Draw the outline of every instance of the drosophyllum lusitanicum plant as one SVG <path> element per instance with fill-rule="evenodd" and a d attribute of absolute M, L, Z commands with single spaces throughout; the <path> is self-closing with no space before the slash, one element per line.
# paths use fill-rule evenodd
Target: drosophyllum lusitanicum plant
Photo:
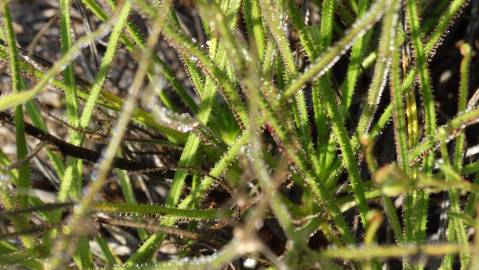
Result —
<path fill-rule="evenodd" d="M 33 269 L 358 269 L 479 269 L 476 206 L 478 164 L 475 127 L 479 117 L 477 79 L 472 75 L 477 65 L 478 0 L 417 0 L 314 0 L 207 0 L 187 1 L 109 0 L 43 0 L 33 3 L 3 0 L 0 51 L 3 75 L 0 117 L 2 125 L 0 200 L 0 266 Z M 57 102 L 47 100 L 55 95 Z"/>

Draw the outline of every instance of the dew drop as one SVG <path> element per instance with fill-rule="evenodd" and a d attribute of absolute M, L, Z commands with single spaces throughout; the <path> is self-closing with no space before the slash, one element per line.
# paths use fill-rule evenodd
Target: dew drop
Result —
<path fill-rule="evenodd" d="M 189 59 L 190 61 L 194 63 L 198 62 L 198 58 L 194 56 L 191 56 Z"/>

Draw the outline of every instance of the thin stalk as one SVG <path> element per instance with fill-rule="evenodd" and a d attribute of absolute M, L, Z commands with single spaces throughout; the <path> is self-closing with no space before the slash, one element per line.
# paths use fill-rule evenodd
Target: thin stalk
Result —
<path fill-rule="evenodd" d="M 390 79 L 390 84 L 391 100 L 393 111 L 394 133 L 397 161 L 406 174 L 409 169 L 407 152 L 408 154 L 408 141 L 406 127 L 406 121 L 404 103 L 403 96 L 401 92 L 401 86 L 400 79 L 401 73 L 399 58 L 398 42 L 396 42 L 396 49 L 393 53 L 392 58 L 392 63 Z M 403 238 L 402 236 L 395 233 L 397 242 L 401 242 Z M 405 226 L 409 222 L 405 216 Z"/>
<path fill-rule="evenodd" d="M 69 123 L 68 134 L 68 142 L 74 145 L 81 145 L 81 135 L 78 131 L 79 123 L 80 119 L 78 105 L 78 97 L 76 89 L 74 70 L 74 62 L 72 61 L 67 65 L 63 71 L 63 76 L 65 84 L 65 97 L 68 125 Z M 82 161 L 78 159 L 68 156 L 66 162 L 66 168 L 61 183 L 60 189 L 58 193 L 58 198 L 60 202 L 64 201 L 69 194 L 75 201 L 81 196 L 82 186 Z M 70 18 L 70 0 L 60 0 L 59 6 L 60 10 L 60 31 L 61 51 L 62 55 L 66 54 L 70 50 L 72 43 L 72 32 Z M 80 269 L 85 269 L 92 268 L 93 264 L 88 241 L 85 237 L 80 237 L 78 248 L 74 256 L 74 260 Z"/>
<path fill-rule="evenodd" d="M 212 209 L 205 210 L 185 209 L 165 207 L 157 205 L 130 203 L 114 203 L 102 202 L 100 203 L 96 203 L 91 206 L 91 211 L 115 214 L 126 214 L 132 216 L 141 216 L 143 217 L 148 216 L 159 217 L 164 216 L 170 218 L 177 218 L 187 220 L 214 220 L 219 219 L 222 217 L 228 218 L 232 215 L 232 211 L 210 210 Z"/>
<path fill-rule="evenodd" d="M 117 169 L 115 172 L 119 179 L 119 184 L 122 191 L 123 196 L 126 202 L 127 203 L 132 204 L 136 204 L 137 202 L 131 182 L 130 177 L 129 177 L 127 172 L 126 171 Z M 146 231 L 142 229 L 137 229 L 138 234 L 141 240 L 145 241 L 148 237 L 148 235 Z"/>
<path fill-rule="evenodd" d="M 6 34 L 8 46 L 9 67 L 11 71 L 12 89 L 14 93 L 23 93 L 22 84 L 23 85 L 18 62 L 18 54 L 16 46 L 15 36 L 10 9 L 8 1 L 3 1 L 2 3 L 3 22 L 6 29 Z M 25 159 L 28 155 L 27 143 L 25 138 L 23 110 L 22 105 L 16 105 L 14 115 L 16 144 L 17 154 L 17 158 L 21 160 Z M 31 182 L 30 167 L 28 162 L 27 162 L 21 166 L 18 171 L 17 187 L 21 192 L 18 194 L 17 199 L 20 207 L 27 207 L 29 199 L 27 194 L 31 186 Z"/>
<path fill-rule="evenodd" d="M 458 107 L 457 111 L 460 113 L 466 110 L 468 95 L 469 97 L 469 86 L 470 66 L 472 55 L 472 50 L 469 44 L 466 43 L 461 46 L 460 50 L 463 58 L 460 65 L 460 81 L 459 86 Z M 454 151 L 454 167 L 456 171 L 461 171 L 463 166 L 463 160 L 465 144 L 465 131 L 460 131 L 456 139 Z"/>
<path fill-rule="evenodd" d="M 68 140 L 71 144 L 78 145 L 80 144 L 80 134 L 77 130 L 79 123 L 78 100 L 75 83 L 74 66 L 72 61 L 63 69 L 63 75 L 66 88 L 65 89 L 65 98 L 68 124 L 73 128 L 68 128 Z M 79 168 L 81 172 L 81 163 L 77 159 L 68 157 L 67 160 L 67 164 L 64 176 L 62 180 L 62 185 L 67 187 L 63 188 L 75 199 L 80 198 L 81 188 L 81 180 Z M 60 0 L 60 31 L 61 51 L 62 55 L 66 55 L 72 46 L 72 42 L 70 16 L 70 0 Z"/>
<path fill-rule="evenodd" d="M 445 175 L 448 182 L 459 182 L 463 181 L 461 177 L 455 172 L 452 166 L 447 147 L 446 139 L 447 135 L 444 129 L 440 128 L 438 133 L 440 138 L 440 146 L 441 154 L 443 162 L 440 167 L 443 171 Z M 465 230 L 464 222 L 459 217 L 451 216 L 448 221 L 448 238 L 449 242 L 454 242 L 456 241 L 461 244 L 468 244 L 468 239 L 467 234 Z M 448 190 L 450 202 L 451 211 L 457 213 L 461 213 L 461 210 L 459 194 L 457 190 L 452 189 Z M 469 256 L 466 254 L 462 254 L 460 257 L 461 269 L 466 269 L 469 263 Z M 449 268 L 452 268 L 453 258 L 452 256 L 446 256 L 444 259 L 443 264 L 448 265 L 449 263 Z"/>
<path fill-rule="evenodd" d="M 263 62 L 265 54 L 266 48 L 266 41 L 264 28 L 262 20 L 261 10 L 259 5 L 258 0 L 254 0 L 250 1 L 243 1 L 243 12 L 248 31 L 249 34 L 254 41 L 258 55 L 259 61 Z"/>
<path fill-rule="evenodd" d="M 440 256 L 450 254 L 463 254 L 471 252 L 472 248 L 470 245 L 452 244 L 439 244 L 417 245 L 380 245 L 357 248 L 335 248 L 329 249 L 321 253 L 319 253 L 317 257 L 312 257 L 317 259 L 324 258 L 347 260 L 353 260 L 362 261 L 375 258 L 387 259 L 388 258 L 406 258 L 414 255 L 433 256 Z"/>
<path fill-rule="evenodd" d="M 319 149 L 323 152 L 321 163 L 325 165 L 320 167 L 325 167 L 330 164 L 331 160 L 338 152 L 329 150 L 336 145 L 334 136 L 330 136 L 330 127 L 328 127 L 327 114 L 327 110 L 323 104 L 321 94 L 325 89 L 331 89 L 333 86 L 331 82 L 331 72 L 328 72 L 312 84 L 312 89 L 314 116 L 315 122 L 317 126 L 318 138 L 317 144 Z M 336 8 L 335 1 L 327 0 L 323 1 L 321 10 L 322 16 L 320 28 L 320 39 L 314 43 L 319 42 L 320 46 L 318 52 L 313 55 L 309 55 L 312 60 L 319 53 L 323 53 L 326 49 L 332 45 L 334 18 L 334 12 Z M 321 172 L 327 171 L 322 168 Z"/>
<path fill-rule="evenodd" d="M 460 78 L 458 104 L 458 113 L 466 110 L 469 89 L 469 72 L 472 55 L 472 51 L 469 44 L 465 43 L 460 48 L 463 59 L 460 66 Z M 456 172 L 460 172 L 463 166 L 463 162 L 465 139 L 465 132 L 460 130 L 458 137 L 456 138 L 454 152 L 454 165 L 449 164 Z M 464 224 L 461 219 L 453 217 L 448 226 L 454 225 L 455 236 L 459 243 L 468 243 L 468 238 L 465 229 Z M 457 191 L 451 190 L 449 193 L 451 203 L 451 207 L 454 211 L 459 213 L 461 211 L 459 194 Z M 469 263 L 469 256 L 464 254 L 460 256 L 461 269 L 466 269 Z"/>
<path fill-rule="evenodd" d="M 434 104 L 434 97 L 433 97 L 431 81 L 427 66 L 425 49 L 421 39 L 417 3 L 412 0 L 407 0 L 407 9 L 409 25 L 411 29 L 411 36 L 414 48 L 416 64 L 418 71 L 419 82 L 421 87 L 421 95 L 422 95 L 425 117 L 425 129 L 426 137 L 430 137 L 433 136 L 436 129 L 436 114 Z M 432 170 L 433 157 L 426 154 L 424 168 L 425 171 L 430 173 Z"/>
<path fill-rule="evenodd" d="M 96 75 L 95 80 L 89 92 L 88 98 L 85 103 L 79 122 L 79 128 L 87 128 L 93 114 L 95 106 L 104 84 L 109 69 L 112 62 L 115 57 L 120 36 L 124 27 L 127 22 L 128 16 L 132 8 L 132 3 L 129 1 L 125 1 L 118 13 L 117 21 L 114 26 L 110 35 L 105 53 L 102 58 L 102 60 L 98 71 Z"/>
<path fill-rule="evenodd" d="M 374 74 L 368 92 L 367 100 L 363 107 L 357 128 L 357 133 L 359 137 L 368 132 L 376 110 L 381 98 L 382 92 L 387 82 L 387 77 L 389 72 L 393 50 L 395 47 L 395 36 L 396 32 L 395 29 L 397 25 L 397 13 L 399 6 L 399 1 L 390 1 L 390 6 L 384 17 L 379 46 L 378 55 L 378 59 L 374 68 Z"/>
<path fill-rule="evenodd" d="M 366 36 L 362 36 L 355 42 L 351 49 L 350 59 L 346 76 L 346 80 L 344 84 L 344 91 L 342 99 L 342 104 L 346 111 L 350 107 L 354 94 L 357 82 L 360 74 L 361 66 L 361 62 L 363 58 L 364 50 L 365 48 Z M 358 13 L 358 17 L 362 16 L 366 13 L 369 2 L 368 0 L 361 0 L 359 3 Z"/>
<path fill-rule="evenodd" d="M 234 240 L 224 247 L 218 252 L 212 255 L 204 257 L 200 259 L 183 260 L 172 260 L 167 262 L 151 263 L 142 265 L 141 268 L 147 270 L 170 270 L 174 269 L 195 270 L 220 269 L 228 263 L 244 254 L 255 252 L 259 249 L 259 243 L 253 243 L 249 242 L 247 243 L 239 242 Z M 126 264 L 127 265 L 118 266 L 113 269 L 117 270 L 133 270 L 138 269 L 138 265 L 134 265 Z"/>
<path fill-rule="evenodd" d="M 16 46 L 15 35 L 10 8 L 8 1 L 0 2 L 2 8 L 4 28 L 8 46 L 9 67 L 11 71 L 11 76 L 13 93 L 22 93 L 22 82 L 18 60 L 18 54 Z M 31 187 L 31 175 L 29 162 L 25 162 L 18 170 L 18 176 L 16 179 L 16 185 L 18 190 L 20 191 L 14 200 L 10 200 L 9 196 L 3 197 L 2 202 L 5 202 L 18 204 L 18 207 L 22 208 L 28 207 L 29 203 L 29 191 Z M 25 137 L 23 109 L 21 104 L 15 107 L 15 134 L 16 140 L 17 158 L 20 160 L 24 160 L 28 155 L 27 145 Z M 21 219 L 14 221 L 18 227 L 18 228 L 23 229 L 27 228 L 28 216 L 23 216 Z M 21 237 L 23 243 L 27 249 L 34 246 L 33 240 L 29 237 Z"/>

